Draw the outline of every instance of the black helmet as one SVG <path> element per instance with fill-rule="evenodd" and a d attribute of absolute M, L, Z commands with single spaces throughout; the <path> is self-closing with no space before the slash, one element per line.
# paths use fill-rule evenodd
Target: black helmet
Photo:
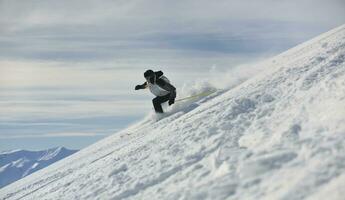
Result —
<path fill-rule="evenodd" d="M 154 76 L 155 75 L 152 69 L 151 71 L 150 69 L 146 71 L 145 70 L 144 76 L 145 78 Z"/>
<path fill-rule="evenodd" d="M 144 74 L 145 79 L 149 82 L 153 84 L 154 82 L 155 84 L 155 78 L 156 80 L 155 73 L 151 70 L 147 70 Z"/>

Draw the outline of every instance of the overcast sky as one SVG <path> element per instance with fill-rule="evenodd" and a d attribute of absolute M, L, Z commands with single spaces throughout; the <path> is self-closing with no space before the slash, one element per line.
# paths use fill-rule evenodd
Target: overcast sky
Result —
<path fill-rule="evenodd" d="M 196 0 L 174 1 L 142 0 L 112 0 L 106 1 L 84 0 L 24 0 L 0 0 L 0 151 L 17 148 L 30 149 L 41 149 L 56 146 L 65 146 L 71 148 L 81 148 L 121 129 L 145 116 L 152 110 L 151 101 L 152 96 L 146 92 L 132 91 L 135 85 L 144 81 L 142 74 L 146 68 L 162 69 L 178 89 L 190 81 L 208 78 L 210 70 L 228 71 L 237 66 L 268 58 L 322 33 L 345 23 L 345 1 L 341 0 L 259 0 L 222 0 L 216 1 Z"/>

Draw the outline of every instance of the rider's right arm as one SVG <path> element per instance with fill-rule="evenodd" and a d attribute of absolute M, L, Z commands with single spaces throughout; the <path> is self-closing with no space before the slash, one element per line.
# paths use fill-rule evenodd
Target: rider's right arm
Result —
<path fill-rule="evenodd" d="M 143 89 L 147 88 L 148 85 L 146 81 L 145 83 L 144 83 L 141 85 L 137 85 L 135 88 L 135 90 Z"/>

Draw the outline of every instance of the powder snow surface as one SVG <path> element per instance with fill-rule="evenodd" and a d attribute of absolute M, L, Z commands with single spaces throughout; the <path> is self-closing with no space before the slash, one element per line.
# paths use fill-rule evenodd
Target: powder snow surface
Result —
<path fill-rule="evenodd" d="M 101 199 L 213 199 L 343 199 L 343 188 L 345 184 L 345 26 L 341 26 L 258 65 L 264 66 L 265 71 L 227 91 L 222 91 L 197 101 L 182 109 L 173 111 L 158 121 L 148 118 L 89 147 L 69 157 L 0 190 L 0 199 Z"/>

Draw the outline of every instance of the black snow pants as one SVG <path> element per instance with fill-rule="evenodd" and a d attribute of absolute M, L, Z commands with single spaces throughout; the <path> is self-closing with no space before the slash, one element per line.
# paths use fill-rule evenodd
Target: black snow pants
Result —
<path fill-rule="evenodd" d="M 168 101 L 170 98 L 170 93 L 164 96 L 158 96 L 152 100 L 154 108 L 156 113 L 163 113 L 163 110 L 161 104 Z"/>

